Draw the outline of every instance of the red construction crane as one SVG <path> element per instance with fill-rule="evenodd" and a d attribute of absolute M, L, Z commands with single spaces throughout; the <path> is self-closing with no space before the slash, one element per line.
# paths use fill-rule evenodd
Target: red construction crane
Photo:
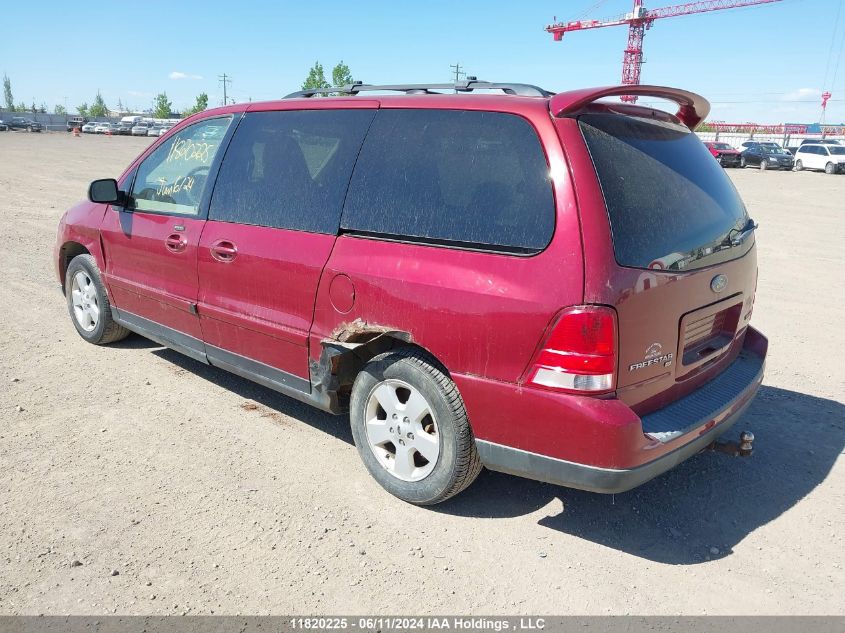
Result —
<path fill-rule="evenodd" d="M 643 41 L 646 29 L 650 29 L 656 19 L 681 16 L 691 14 L 777 2 L 782 0 L 714 0 L 694 2 L 654 9 L 648 9 L 643 6 L 643 0 L 633 0 L 633 7 L 631 12 L 619 17 L 606 20 L 579 20 L 566 23 L 556 23 L 546 26 L 546 31 L 553 34 L 555 41 L 560 41 L 567 32 L 628 24 L 629 29 L 628 44 L 623 58 L 622 85 L 640 85 L 641 68 L 643 61 Z M 637 96 L 628 95 L 620 97 L 623 101 L 636 102 Z"/>

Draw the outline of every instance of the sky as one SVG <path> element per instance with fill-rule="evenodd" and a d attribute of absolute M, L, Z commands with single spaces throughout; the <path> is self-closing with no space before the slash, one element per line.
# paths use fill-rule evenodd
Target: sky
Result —
<path fill-rule="evenodd" d="M 558 20 L 613 17 L 630 10 L 633 0 L 569 0 L 518 2 L 512 0 L 344 1 L 217 2 L 213 0 L 147 0 L 143 3 L 92 0 L 72 7 L 66 1 L 40 0 L 34 4 L 15 2 L 5 8 L 0 39 L 0 72 L 10 76 L 15 102 L 65 106 L 72 113 L 83 101 L 90 104 L 99 89 L 109 107 L 149 108 L 156 94 L 166 92 L 176 111 L 191 106 L 200 92 L 208 93 L 212 106 L 222 102 L 221 73 L 232 77 L 228 95 L 238 101 L 276 99 L 299 88 L 313 63 L 320 60 L 329 79 L 331 68 L 342 59 L 351 69 L 354 79 L 371 83 L 449 82 L 452 64 L 459 63 L 466 72 L 483 80 L 532 83 L 554 91 L 619 83 L 628 28 L 620 26 L 569 33 L 558 43 L 543 28 L 557 16 Z M 642 82 L 686 88 L 706 96 L 713 104 L 710 120 L 769 123 L 819 121 L 821 92 L 834 93 L 826 112 L 827 123 L 845 123 L 845 0 L 784 0 L 776 3 L 659 20 L 646 35 Z M 650 9 L 688 0 L 646 0 Z"/>

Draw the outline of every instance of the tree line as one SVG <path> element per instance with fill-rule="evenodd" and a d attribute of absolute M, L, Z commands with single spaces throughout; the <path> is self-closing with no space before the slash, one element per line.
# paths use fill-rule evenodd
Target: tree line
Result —
<path fill-rule="evenodd" d="M 34 102 L 29 107 L 23 102 L 15 103 L 10 78 L 5 73 L 3 78 L 4 108 L 10 112 L 33 113 L 47 113 L 48 109 L 45 103 L 37 107 Z M 92 103 L 84 102 L 76 107 L 76 111 L 80 116 L 94 118 L 103 118 L 109 116 L 111 111 L 98 89 Z M 172 112 L 172 103 L 168 98 L 165 91 L 157 95 L 153 103 L 152 114 L 153 118 L 170 118 L 174 115 L 179 116 L 181 114 Z M 208 108 L 208 95 L 204 92 L 197 95 L 195 104 L 181 113 L 183 118 Z M 58 104 L 53 108 L 53 113 L 57 115 L 68 115 L 67 110 L 64 105 Z M 128 108 L 123 105 L 122 100 L 118 99 L 116 113 L 128 112 Z"/>

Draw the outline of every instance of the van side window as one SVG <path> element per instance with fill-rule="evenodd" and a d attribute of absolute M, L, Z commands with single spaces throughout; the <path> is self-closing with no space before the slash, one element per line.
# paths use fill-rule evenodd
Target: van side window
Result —
<path fill-rule="evenodd" d="M 554 230 L 555 210 L 548 164 L 536 132 L 526 120 L 511 114 L 478 111 L 397 109 L 379 111 L 363 145 L 350 185 L 340 227 L 349 231 L 416 241 L 515 252 L 539 252 L 550 242 Z"/>
<path fill-rule="evenodd" d="M 162 144 L 142 162 L 138 168 L 131 195 L 133 208 L 138 211 L 147 211 L 166 214 L 197 215 L 211 164 L 232 118 L 229 116 L 205 120 L 185 128 Z"/>
<path fill-rule="evenodd" d="M 363 109 L 327 110 L 257 112 L 246 114 L 233 137 L 223 160 L 212 197 L 208 219 L 228 222 L 332 234 L 337 234 L 343 200 L 356 157 L 375 110 Z"/>

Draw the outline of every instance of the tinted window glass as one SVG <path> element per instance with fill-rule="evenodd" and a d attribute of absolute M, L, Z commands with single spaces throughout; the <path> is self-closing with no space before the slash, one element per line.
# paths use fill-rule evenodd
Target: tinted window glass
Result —
<path fill-rule="evenodd" d="M 647 268 L 684 269 L 701 267 L 726 258 L 724 251 L 731 248 L 729 240 L 724 239 L 741 231 L 749 221 L 746 210 L 736 190 L 724 171 L 694 134 L 684 127 L 670 123 L 609 114 L 592 114 L 580 117 L 580 125 L 592 157 L 603 192 L 610 221 L 617 261 L 622 265 Z M 736 248 L 737 257 L 742 249 Z"/>
<path fill-rule="evenodd" d="M 344 197 L 354 162 L 367 128 L 374 115 L 374 110 L 340 110 L 283 111 L 250 113 L 241 121 L 223 160 L 216 183 L 208 219 L 263 226 L 336 234 Z"/>
<path fill-rule="evenodd" d="M 184 129 L 159 146 L 138 168 L 132 192 L 132 204 L 136 210 L 189 215 L 197 215 L 200 203 L 212 161 L 231 121 L 231 116 L 201 121 Z"/>
<path fill-rule="evenodd" d="M 360 154 L 350 186 L 342 221 L 344 229 L 381 235 L 520 251 L 536 252 L 549 244 L 554 228 L 554 206 L 548 166 L 537 135 L 529 123 L 517 116 L 502 113 L 441 110 L 381 110 L 374 121 Z"/>

